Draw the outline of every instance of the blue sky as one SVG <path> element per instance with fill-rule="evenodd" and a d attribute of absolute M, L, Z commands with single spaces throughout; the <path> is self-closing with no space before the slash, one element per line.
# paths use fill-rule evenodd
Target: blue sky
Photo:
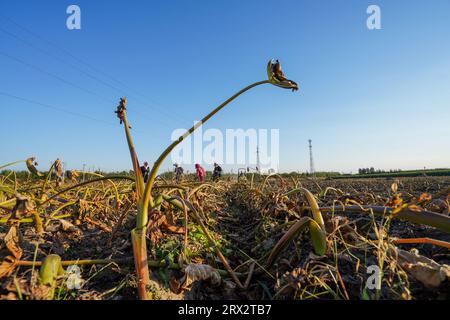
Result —
<path fill-rule="evenodd" d="M 38 1 L 5 1 L 0 3 L 0 109 L 4 120 L 0 130 L 0 164 L 36 156 L 42 170 L 56 157 L 63 159 L 69 168 L 81 168 L 83 163 L 106 170 L 130 169 L 131 164 L 124 134 L 113 112 L 120 96 L 128 96 L 128 111 L 139 159 L 153 162 L 166 146 L 174 129 L 186 128 L 239 89 L 255 81 L 264 80 L 266 63 L 271 58 L 280 58 L 286 75 L 300 84 L 301 90 L 296 93 L 270 86 L 256 88 L 239 98 L 206 124 L 204 128 L 280 129 L 280 171 L 307 171 L 309 163 L 307 139 L 312 138 L 316 170 L 355 171 L 361 167 L 413 169 L 450 166 L 450 3 L 446 0 L 420 1 L 298 1 L 229 0 L 225 1 Z M 370 3 L 381 6 L 382 29 L 369 31 L 366 26 L 366 8 Z M 68 30 L 66 9 L 71 3 L 81 7 L 82 30 Z"/>

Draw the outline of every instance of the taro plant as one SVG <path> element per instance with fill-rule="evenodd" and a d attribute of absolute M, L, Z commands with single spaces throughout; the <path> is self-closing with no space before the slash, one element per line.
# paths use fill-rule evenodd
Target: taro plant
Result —
<path fill-rule="evenodd" d="M 134 172 L 136 177 L 137 209 L 137 213 L 136 226 L 131 233 L 135 265 L 138 281 L 138 290 L 139 298 L 144 300 L 149 299 L 148 287 L 150 283 L 147 256 L 146 238 L 147 224 L 149 220 L 149 212 L 151 213 L 155 206 L 155 202 L 153 199 L 152 190 L 154 186 L 158 171 L 162 163 L 174 148 L 227 105 L 239 96 L 249 90 L 260 85 L 269 84 L 294 91 L 299 89 L 297 83 L 291 80 L 287 79 L 281 68 L 280 61 L 269 60 L 267 67 L 267 73 L 268 79 L 256 82 L 251 84 L 239 91 L 224 102 L 214 109 L 185 133 L 167 147 L 158 158 L 151 169 L 148 181 L 144 188 L 144 183 L 130 131 L 130 127 L 126 115 L 126 98 L 122 98 L 116 112 L 121 124 L 123 123 L 130 153 Z"/>
<path fill-rule="evenodd" d="M 266 268 L 270 268 L 280 253 L 288 244 L 290 242 L 294 240 L 296 235 L 305 228 L 309 228 L 310 237 L 314 250 L 317 255 L 324 255 L 327 250 L 327 238 L 325 224 L 318 204 L 312 193 L 305 188 L 298 188 L 285 193 L 283 196 L 287 197 L 296 193 L 304 192 L 311 209 L 312 217 L 302 217 L 285 233 L 272 250 L 266 262 Z"/>

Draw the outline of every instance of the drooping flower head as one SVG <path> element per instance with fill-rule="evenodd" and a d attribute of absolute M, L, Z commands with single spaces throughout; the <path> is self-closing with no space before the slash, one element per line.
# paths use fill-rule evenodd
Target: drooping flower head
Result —
<path fill-rule="evenodd" d="M 281 68 L 281 64 L 280 64 L 279 60 L 274 61 L 273 59 L 268 62 L 267 71 L 268 75 L 268 79 L 270 83 L 279 87 L 287 89 L 292 89 L 292 91 L 295 91 L 299 89 L 298 84 L 295 82 L 291 80 L 287 79 Z"/>
<path fill-rule="evenodd" d="M 35 157 L 31 157 L 26 160 L 26 165 L 28 169 L 31 173 L 36 175 L 40 177 L 44 175 L 35 167 L 35 166 L 39 165 L 35 161 Z"/>
<path fill-rule="evenodd" d="M 117 105 L 117 109 L 115 112 L 120 120 L 120 124 L 122 124 L 125 113 L 127 100 L 126 101 L 126 97 L 122 97 L 124 98 L 120 98 L 120 102 L 118 106 Z"/>

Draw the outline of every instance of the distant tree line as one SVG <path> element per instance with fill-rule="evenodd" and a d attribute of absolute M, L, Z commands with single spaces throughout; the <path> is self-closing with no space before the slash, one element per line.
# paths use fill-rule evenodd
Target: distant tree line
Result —
<path fill-rule="evenodd" d="M 374 169 L 374 167 L 369 167 L 371 168 L 359 168 L 358 170 L 358 174 L 362 175 L 367 174 L 376 174 L 391 173 L 395 173 L 402 172 L 402 170 L 400 169 L 392 169 L 388 170 Z"/>
<path fill-rule="evenodd" d="M 327 172 L 325 171 L 315 172 L 312 174 L 308 172 L 298 172 L 292 171 L 294 172 L 286 173 L 281 173 L 281 176 L 286 177 L 336 177 L 341 175 L 341 173 L 339 172 L 332 172 L 334 171 Z"/>

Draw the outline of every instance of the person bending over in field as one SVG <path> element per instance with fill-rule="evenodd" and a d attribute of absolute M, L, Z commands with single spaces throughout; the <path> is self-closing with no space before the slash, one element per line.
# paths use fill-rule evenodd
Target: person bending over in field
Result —
<path fill-rule="evenodd" d="M 141 171 L 144 181 L 144 183 L 146 183 L 149 177 L 150 169 L 148 163 L 149 162 L 144 162 L 144 165 L 140 167 Z"/>
<path fill-rule="evenodd" d="M 61 161 L 59 158 L 57 158 L 54 165 L 55 172 L 57 177 L 56 182 L 56 186 L 59 187 L 63 179 L 63 173 Z"/>
<path fill-rule="evenodd" d="M 221 167 L 216 163 L 214 163 L 214 169 L 212 179 L 213 181 L 217 181 L 221 178 L 222 174 L 222 170 L 223 171 Z"/>
<path fill-rule="evenodd" d="M 77 182 L 78 176 L 79 178 L 79 173 L 77 171 L 73 170 L 66 170 L 66 176 L 69 180 L 73 182 Z"/>
<path fill-rule="evenodd" d="M 206 173 L 205 169 L 202 167 L 201 167 L 199 163 L 195 164 L 196 171 L 196 175 L 200 183 L 205 181 Z"/>
<path fill-rule="evenodd" d="M 183 168 L 176 163 L 174 164 L 175 170 L 174 168 L 175 175 L 175 179 L 177 184 L 181 183 L 184 170 Z"/>

